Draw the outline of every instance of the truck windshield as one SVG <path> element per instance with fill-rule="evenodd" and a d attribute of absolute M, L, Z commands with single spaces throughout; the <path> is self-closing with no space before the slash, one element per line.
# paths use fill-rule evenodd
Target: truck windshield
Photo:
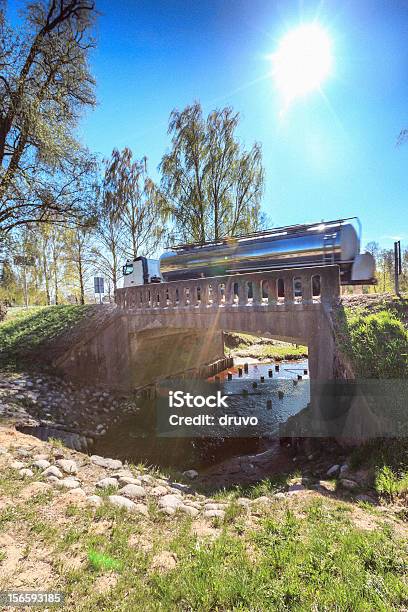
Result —
<path fill-rule="evenodd" d="M 133 264 L 129 263 L 128 263 L 123 266 L 123 275 L 125 276 L 131 274 L 133 271 Z"/>

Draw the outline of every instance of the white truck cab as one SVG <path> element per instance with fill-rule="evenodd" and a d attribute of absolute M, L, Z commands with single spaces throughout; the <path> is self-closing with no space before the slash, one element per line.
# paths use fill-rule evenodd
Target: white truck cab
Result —
<path fill-rule="evenodd" d="M 151 259 L 142 256 L 132 260 L 127 260 L 125 265 L 123 266 L 124 288 L 134 286 L 136 286 L 153 283 L 158 283 L 162 281 L 159 268 L 159 260 Z"/>

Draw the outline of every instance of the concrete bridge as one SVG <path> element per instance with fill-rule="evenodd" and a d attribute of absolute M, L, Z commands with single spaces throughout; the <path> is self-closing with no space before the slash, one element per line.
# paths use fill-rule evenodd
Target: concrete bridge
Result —
<path fill-rule="evenodd" d="M 331 322 L 330 311 L 340 294 L 339 269 L 335 264 L 327 266 L 252 273 L 155 284 L 119 289 L 116 293 L 116 302 L 129 336 L 146 333 L 162 338 L 162 359 L 169 350 L 177 360 L 165 337 L 173 331 L 181 335 L 191 331 L 199 332 L 193 347 L 197 360 L 203 362 L 209 355 L 208 347 L 218 348 L 216 339 L 219 332 L 234 331 L 250 333 L 309 346 L 310 378 L 324 380 L 334 378 L 334 336 Z"/>

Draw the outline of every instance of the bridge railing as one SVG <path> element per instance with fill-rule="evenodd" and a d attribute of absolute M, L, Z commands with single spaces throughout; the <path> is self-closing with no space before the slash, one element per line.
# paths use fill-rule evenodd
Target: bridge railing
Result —
<path fill-rule="evenodd" d="M 117 306 L 123 309 L 157 309 L 253 306 L 271 306 L 330 303 L 337 299 L 340 294 L 339 269 L 337 265 L 319 267 L 290 269 L 202 278 L 191 280 L 152 284 L 118 289 L 115 295 Z"/>

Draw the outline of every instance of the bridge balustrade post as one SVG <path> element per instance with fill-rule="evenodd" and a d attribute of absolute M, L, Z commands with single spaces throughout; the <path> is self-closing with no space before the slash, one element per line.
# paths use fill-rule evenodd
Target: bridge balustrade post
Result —
<path fill-rule="evenodd" d="M 182 295 L 181 302 L 183 306 L 188 306 L 190 302 L 190 290 L 189 286 L 183 286 L 183 284 L 180 288 L 180 290 L 182 293 Z"/>
<path fill-rule="evenodd" d="M 253 305 L 262 303 L 262 282 L 260 279 L 254 278 L 252 282 Z"/>
<path fill-rule="evenodd" d="M 278 296 L 277 279 L 275 275 L 273 275 L 272 278 L 269 278 L 268 283 L 268 305 L 276 305 L 278 301 Z"/>
<path fill-rule="evenodd" d="M 340 295 L 340 274 L 338 266 L 332 266 L 324 268 L 320 273 L 321 279 L 321 301 L 327 303 L 331 303 L 335 301 Z"/>
<path fill-rule="evenodd" d="M 209 295 L 209 288 L 208 281 L 204 279 L 202 279 L 202 281 L 200 285 L 200 298 L 201 296 L 200 303 L 200 307 L 204 307 L 204 308 L 208 305 Z"/>
<path fill-rule="evenodd" d="M 245 280 L 240 279 L 236 281 L 238 285 L 238 304 L 241 305 L 246 305 L 248 300 L 247 291 L 246 280 Z"/>
<path fill-rule="evenodd" d="M 284 287 L 285 303 L 294 303 L 294 286 L 293 288 L 294 275 L 290 272 L 286 272 L 285 276 L 284 277 Z"/>
<path fill-rule="evenodd" d="M 232 305 L 234 302 L 234 281 L 231 277 L 226 280 L 225 287 L 225 305 Z"/>
<path fill-rule="evenodd" d="M 302 304 L 309 304 L 313 303 L 312 296 L 312 275 L 309 271 L 309 273 L 305 273 L 301 275 L 302 291 Z"/>
<path fill-rule="evenodd" d="M 176 305 L 176 300 L 175 289 L 171 286 L 169 285 L 167 288 L 169 299 L 169 307 L 175 307 Z"/>
<path fill-rule="evenodd" d="M 220 287 L 218 282 L 213 280 L 211 281 L 212 293 L 212 305 L 214 306 L 218 306 L 220 302 Z"/>

